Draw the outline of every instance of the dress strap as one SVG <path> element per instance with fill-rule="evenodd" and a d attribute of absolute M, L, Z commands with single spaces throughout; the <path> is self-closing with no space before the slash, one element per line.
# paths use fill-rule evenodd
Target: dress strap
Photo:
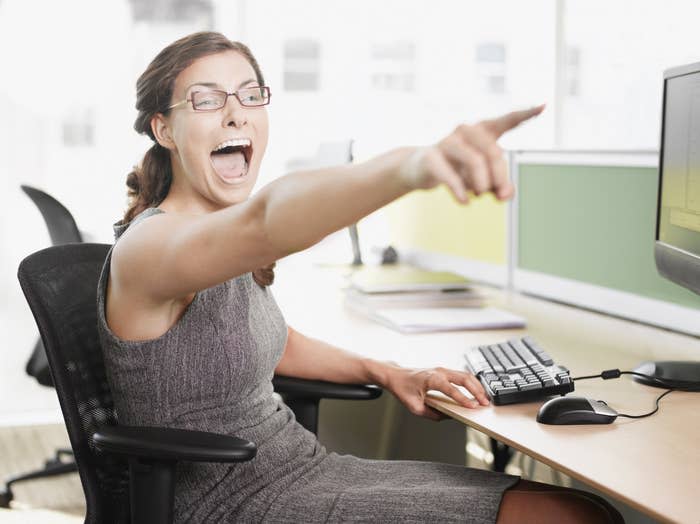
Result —
<path fill-rule="evenodd" d="M 119 239 L 124 232 L 130 227 L 135 224 L 149 217 L 157 214 L 164 213 L 164 211 L 160 209 L 155 207 L 151 207 L 146 209 L 140 213 L 129 222 L 125 224 L 122 220 L 118 222 L 113 225 L 113 229 L 115 237 L 115 241 Z"/>

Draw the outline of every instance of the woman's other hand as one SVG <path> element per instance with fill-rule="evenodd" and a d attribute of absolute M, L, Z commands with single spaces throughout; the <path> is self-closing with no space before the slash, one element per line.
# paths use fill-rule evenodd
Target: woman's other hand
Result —
<path fill-rule="evenodd" d="M 392 367 L 388 374 L 384 387 L 390 391 L 408 408 L 411 413 L 434 420 L 445 418 L 442 414 L 425 404 L 427 392 L 431 390 L 436 390 L 446 395 L 460 405 L 469 408 L 474 408 L 480 405 L 488 405 L 489 401 L 482 385 L 474 375 L 468 372 L 451 370 L 443 368 L 423 369 L 411 369 L 396 367 Z M 471 399 L 462 393 L 456 385 L 462 386 L 476 398 Z"/>
<path fill-rule="evenodd" d="M 514 188 L 509 178 L 505 158 L 497 140 L 506 132 L 541 113 L 545 106 L 541 105 L 528 109 L 509 113 L 494 119 L 485 120 L 472 125 L 463 124 L 435 145 L 418 149 L 400 166 L 400 175 L 411 189 L 430 189 L 442 183 L 446 184 L 460 202 L 465 203 L 469 200 L 466 192 L 471 191 L 476 195 L 492 191 L 499 200 L 507 200 L 513 196 Z"/>

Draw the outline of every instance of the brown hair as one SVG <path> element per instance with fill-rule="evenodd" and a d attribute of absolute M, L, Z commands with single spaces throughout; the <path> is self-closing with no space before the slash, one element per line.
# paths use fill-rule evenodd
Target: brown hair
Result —
<path fill-rule="evenodd" d="M 144 156 L 139 166 L 135 166 L 127 177 L 129 203 L 122 222 L 127 223 L 147 208 L 159 205 L 168 194 L 172 180 L 172 168 L 169 150 L 160 145 L 155 139 L 151 126 L 151 120 L 158 113 L 165 115 L 169 114 L 175 80 L 179 74 L 196 60 L 202 57 L 226 51 L 235 51 L 241 54 L 254 69 L 259 85 L 264 85 L 264 79 L 257 61 L 247 46 L 239 42 L 232 41 L 218 32 L 197 32 L 182 38 L 165 47 L 151 62 L 138 79 L 136 86 L 136 107 L 138 114 L 133 127 L 140 134 L 147 134 L 154 142 Z M 273 267 L 269 266 L 253 272 L 254 279 L 262 286 L 270 285 L 274 279 Z"/>

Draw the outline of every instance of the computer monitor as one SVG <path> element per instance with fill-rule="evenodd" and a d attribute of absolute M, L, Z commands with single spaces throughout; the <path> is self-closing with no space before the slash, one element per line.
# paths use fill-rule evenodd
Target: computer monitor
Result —
<path fill-rule="evenodd" d="M 700 63 L 667 69 L 664 73 L 659 170 L 659 186 L 654 254 L 658 272 L 664 277 L 700 295 Z M 657 377 L 677 381 L 691 381 L 700 383 L 700 362 L 666 362 L 645 362 L 636 371 Z M 659 385 L 651 381 L 645 381 L 651 385 Z M 700 309 L 697 318 L 700 323 Z"/>

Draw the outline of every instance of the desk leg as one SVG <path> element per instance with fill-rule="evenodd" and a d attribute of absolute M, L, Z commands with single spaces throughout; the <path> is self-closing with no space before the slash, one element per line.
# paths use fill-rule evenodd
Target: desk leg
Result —
<path fill-rule="evenodd" d="M 508 446 L 500 442 L 493 438 L 490 438 L 491 449 L 494 459 L 492 469 L 497 472 L 505 472 L 505 469 L 513 454 L 513 450 Z"/>

